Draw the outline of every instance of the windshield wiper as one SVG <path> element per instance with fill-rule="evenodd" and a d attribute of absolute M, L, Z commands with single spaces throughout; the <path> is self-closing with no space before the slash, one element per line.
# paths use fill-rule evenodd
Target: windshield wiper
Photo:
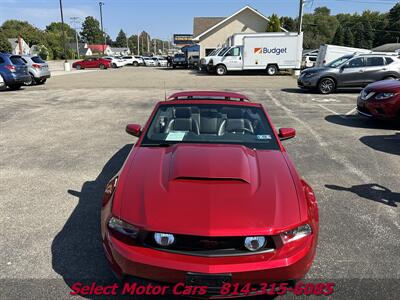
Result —
<path fill-rule="evenodd" d="M 168 147 L 172 145 L 173 145 L 175 144 L 164 143 L 160 143 L 158 144 L 141 144 L 141 146 L 154 147 Z"/>

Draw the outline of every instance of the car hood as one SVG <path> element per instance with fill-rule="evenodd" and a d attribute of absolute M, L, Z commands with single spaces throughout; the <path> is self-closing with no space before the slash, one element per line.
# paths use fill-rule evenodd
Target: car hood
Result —
<path fill-rule="evenodd" d="M 385 80 L 381 81 L 378 81 L 368 85 L 365 89 L 365 90 L 369 92 L 370 91 L 389 92 L 400 92 L 400 80 Z"/>
<path fill-rule="evenodd" d="M 279 151 L 252 150 L 240 145 L 199 145 L 179 144 L 167 148 L 155 147 L 135 147 L 120 176 L 119 184 L 114 199 L 113 214 L 130 223 L 151 231 L 156 231 L 207 236 L 236 236 L 254 234 L 267 234 L 279 228 L 283 228 L 300 223 L 299 203 L 294 182 L 283 154 Z"/>
<path fill-rule="evenodd" d="M 305 73 L 303 74 L 310 73 L 318 73 L 324 71 L 331 68 L 324 66 L 320 66 L 322 67 L 316 67 L 308 68 L 301 72 L 303 73 L 301 74 Z"/>

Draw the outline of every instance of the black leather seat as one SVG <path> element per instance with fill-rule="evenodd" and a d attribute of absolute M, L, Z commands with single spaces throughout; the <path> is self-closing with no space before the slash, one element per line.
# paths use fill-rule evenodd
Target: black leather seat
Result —
<path fill-rule="evenodd" d="M 242 109 L 238 108 L 226 108 L 225 107 L 224 112 L 227 116 L 225 120 L 223 120 L 220 126 L 218 131 L 218 135 L 223 135 L 226 133 L 245 133 L 254 134 L 254 129 L 251 122 L 247 119 L 243 117 L 243 113 Z"/>
<path fill-rule="evenodd" d="M 183 131 L 192 132 L 196 134 L 199 134 L 199 126 L 197 121 L 192 117 L 191 113 L 191 109 L 187 107 L 178 107 L 174 109 L 174 113 L 173 119 L 171 119 L 166 127 L 165 132 L 166 133 L 168 133 L 172 131 Z"/>
<path fill-rule="evenodd" d="M 201 134 L 217 134 L 218 128 L 219 130 L 220 120 L 220 115 L 219 115 L 217 110 L 211 109 L 212 110 L 209 109 L 205 110 L 201 110 L 200 113 L 200 130 Z"/>

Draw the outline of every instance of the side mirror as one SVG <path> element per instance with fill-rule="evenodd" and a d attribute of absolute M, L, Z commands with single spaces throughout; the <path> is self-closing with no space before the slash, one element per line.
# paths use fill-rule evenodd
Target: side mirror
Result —
<path fill-rule="evenodd" d="M 131 135 L 138 137 L 141 135 L 141 131 L 142 129 L 140 125 L 138 124 L 128 124 L 126 127 L 126 132 Z"/>
<path fill-rule="evenodd" d="M 280 128 L 279 131 L 278 135 L 281 141 L 282 140 L 286 140 L 295 137 L 296 133 L 296 130 L 293 128 Z"/>

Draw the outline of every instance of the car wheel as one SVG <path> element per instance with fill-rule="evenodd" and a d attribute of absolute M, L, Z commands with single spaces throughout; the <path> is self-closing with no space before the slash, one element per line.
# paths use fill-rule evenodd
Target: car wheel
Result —
<path fill-rule="evenodd" d="M 103 70 L 104 68 L 105 70 L 105 65 L 104 64 L 100 64 L 99 67 L 99 68 Z"/>
<path fill-rule="evenodd" d="M 220 76 L 222 76 L 226 74 L 227 72 L 227 70 L 225 66 L 223 65 L 218 65 L 216 68 L 216 74 Z"/>
<path fill-rule="evenodd" d="M 82 66 L 80 65 L 76 65 L 76 69 L 79 70 L 83 69 L 82 68 Z"/>
<path fill-rule="evenodd" d="M 138 62 L 134 61 L 136 62 L 133 62 L 133 66 L 137 67 L 139 65 Z"/>
<path fill-rule="evenodd" d="M 172 68 L 175 69 L 176 69 L 176 65 L 173 65 Z"/>
<path fill-rule="evenodd" d="M 43 79 L 38 82 L 35 83 L 37 84 L 43 85 L 41 84 L 43 84 L 48 80 L 45 78 Z"/>
<path fill-rule="evenodd" d="M 8 87 L 12 90 L 19 90 L 20 89 L 22 85 L 18 84 L 16 85 L 11 85 Z"/>
<path fill-rule="evenodd" d="M 117 65 L 114 63 L 112 63 L 112 67 L 115 68 L 117 68 Z"/>
<path fill-rule="evenodd" d="M 267 67 L 267 73 L 269 76 L 273 76 L 277 74 L 278 70 L 278 69 L 276 65 L 270 65 L 268 66 Z"/>
<path fill-rule="evenodd" d="M 336 86 L 336 84 L 334 80 L 330 78 L 322 78 L 318 84 L 318 89 L 319 93 L 324 94 L 328 94 L 334 91 Z"/>
<path fill-rule="evenodd" d="M 24 82 L 25 87 L 26 86 L 35 85 L 36 81 L 35 83 L 35 79 L 33 75 L 31 73 L 30 75 L 30 79 L 28 81 Z"/>

